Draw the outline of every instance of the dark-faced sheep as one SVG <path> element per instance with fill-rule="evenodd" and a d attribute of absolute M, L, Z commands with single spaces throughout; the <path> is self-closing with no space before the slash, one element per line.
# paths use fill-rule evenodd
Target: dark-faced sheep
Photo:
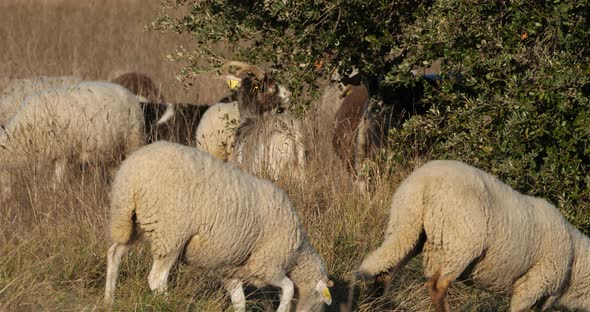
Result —
<path fill-rule="evenodd" d="M 285 105 L 288 101 L 290 94 L 285 88 L 256 67 L 242 66 L 237 75 L 241 82 L 237 92 L 237 106 L 240 119 L 240 124 L 235 134 L 235 144 L 231 159 L 247 170 L 258 175 L 267 174 L 275 180 L 287 173 L 298 179 L 303 179 L 306 165 L 306 153 L 301 122 L 285 110 Z"/>
<path fill-rule="evenodd" d="M 165 98 L 158 87 L 151 78 L 144 74 L 133 72 L 121 74 L 110 82 L 121 85 L 133 93 L 140 97 L 141 106 L 143 111 L 148 142 L 154 141 L 161 137 L 166 137 L 166 133 L 170 131 L 170 127 L 160 127 L 174 116 L 174 105 L 165 102 Z"/>

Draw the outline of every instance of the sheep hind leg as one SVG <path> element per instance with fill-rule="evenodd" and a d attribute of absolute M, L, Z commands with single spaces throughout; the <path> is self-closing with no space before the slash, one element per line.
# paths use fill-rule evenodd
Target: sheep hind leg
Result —
<path fill-rule="evenodd" d="M 435 307 L 435 312 L 450 312 L 450 306 L 447 297 L 448 288 L 455 279 L 455 277 L 448 275 L 442 276 L 441 270 L 439 270 L 431 277 L 427 284 L 428 291 L 431 298 L 431 300 Z"/>
<path fill-rule="evenodd" d="M 118 274 L 119 268 L 122 258 L 130 247 L 126 244 L 114 243 L 109 249 L 107 255 L 107 277 L 105 289 L 105 294 L 104 299 L 107 304 L 112 304 L 114 295 L 114 291 Z"/>
<path fill-rule="evenodd" d="M 451 285 L 462 273 L 466 271 L 473 262 L 478 255 L 482 254 L 480 247 L 476 245 L 462 246 L 465 248 L 459 248 L 460 241 L 465 243 L 466 239 L 448 240 L 446 245 L 449 250 L 458 251 L 446 256 L 435 251 L 433 251 L 431 246 L 425 246 L 425 253 L 430 256 L 426 257 L 425 266 L 428 268 L 426 272 L 432 272 L 431 277 L 427 283 L 427 286 L 431 300 L 435 307 L 435 312 L 449 312 L 451 309 L 447 297 L 448 289 Z M 442 267 L 439 263 L 441 259 L 444 264 Z M 448 260 L 453 259 L 453 261 Z"/>
<path fill-rule="evenodd" d="M 246 312 L 246 300 L 243 288 L 243 285 L 241 281 L 236 279 L 223 279 L 223 285 L 226 290 L 230 295 L 230 298 L 234 308 L 235 312 Z"/>
<path fill-rule="evenodd" d="M 153 262 L 151 270 L 149 274 L 148 281 L 151 290 L 158 293 L 166 294 L 167 290 L 167 283 L 169 274 L 180 253 L 181 252 L 177 251 L 161 257 L 156 255 L 153 256 Z"/>
<path fill-rule="evenodd" d="M 288 277 L 283 275 L 283 278 L 278 279 L 271 283 L 274 286 L 281 288 L 282 292 L 280 298 L 280 302 L 279 306 L 276 311 L 279 312 L 284 312 L 289 311 L 290 304 L 293 298 L 294 294 L 294 284 Z"/>
<path fill-rule="evenodd" d="M 516 281 L 510 305 L 510 312 L 539 311 L 544 311 L 549 310 L 557 298 L 554 296 L 548 296 L 551 292 L 551 288 L 548 284 L 547 277 L 542 270 L 533 268 L 528 272 Z"/>

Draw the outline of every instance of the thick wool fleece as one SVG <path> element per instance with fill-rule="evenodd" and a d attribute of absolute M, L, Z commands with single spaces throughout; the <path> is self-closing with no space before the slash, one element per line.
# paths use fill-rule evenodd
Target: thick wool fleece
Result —
<path fill-rule="evenodd" d="M 50 161 L 60 159 L 87 162 L 109 162 L 126 153 L 133 151 L 144 144 L 144 126 L 142 113 L 137 98 L 124 88 L 118 85 L 101 82 L 86 82 L 67 88 L 47 90 L 27 97 L 0 136 L 0 143 L 4 148 L 0 154 L 1 159 L 9 164 L 18 165 L 25 160 L 24 156 L 33 153 L 41 155 Z"/>
<path fill-rule="evenodd" d="M 184 249 L 186 258 L 190 263 L 216 271 L 225 279 L 237 279 L 259 286 L 268 285 L 279 277 L 292 271 L 305 273 L 293 277 L 294 285 L 303 285 L 304 294 L 309 284 L 328 280 L 323 262 L 308 241 L 294 209 L 286 193 L 268 181 L 258 179 L 200 150 L 168 142 L 156 142 L 137 151 L 125 160 L 115 178 L 112 189 L 110 236 L 115 243 L 126 244 L 131 242 L 137 227 L 149 239 L 154 257 L 163 258 Z M 321 303 L 319 294 L 314 302 Z"/>
<path fill-rule="evenodd" d="M 214 156 L 222 160 L 226 161 L 230 159 L 233 149 L 235 138 L 235 129 L 240 118 L 237 101 L 229 103 L 218 103 L 210 107 L 203 115 L 196 131 L 196 140 L 198 148 L 209 153 Z"/>
<path fill-rule="evenodd" d="M 303 180 L 305 175 L 306 162 L 306 151 L 301 122 L 293 116 L 284 113 L 282 114 L 272 114 L 245 121 L 236 131 L 236 141 L 232 157 L 232 161 L 238 164 L 247 171 L 257 175 L 268 174 L 274 181 L 283 176 L 290 175 L 296 179 Z"/>
<path fill-rule="evenodd" d="M 54 89 L 71 86 L 81 82 L 82 78 L 74 76 L 57 76 L 55 77 L 37 77 L 12 80 L 2 91 L 0 95 L 0 124 L 5 125 L 15 114 L 25 97 L 49 89 Z"/>
<path fill-rule="evenodd" d="M 556 208 L 545 200 L 520 194 L 490 174 L 457 161 L 432 161 L 413 172 L 400 186 L 394 195 L 384 241 L 381 246 L 364 260 L 360 268 L 360 273 L 372 276 L 403 265 L 423 247 L 425 275 L 430 277 L 436 274 L 451 280 L 467 274 L 476 286 L 486 290 L 512 295 L 511 308 L 514 312 L 531 308 L 536 304 L 543 304 L 543 309 L 548 309 L 553 305 L 590 310 L 590 272 L 589 239 L 573 228 L 560 214 Z"/>

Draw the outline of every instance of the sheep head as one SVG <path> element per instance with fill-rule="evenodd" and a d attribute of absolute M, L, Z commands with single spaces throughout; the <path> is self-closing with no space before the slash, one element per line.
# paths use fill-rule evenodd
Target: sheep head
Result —
<path fill-rule="evenodd" d="M 235 75 L 224 75 L 229 87 L 236 90 L 239 104 L 240 114 L 242 120 L 262 115 L 267 112 L 277 109 L 288 103 L 291 93 L 284 87 L 259 68 L 242 62 L 232 61 L 223 65 L 221 69 L 226 70 L 232 66 L 240 68 Z"/>

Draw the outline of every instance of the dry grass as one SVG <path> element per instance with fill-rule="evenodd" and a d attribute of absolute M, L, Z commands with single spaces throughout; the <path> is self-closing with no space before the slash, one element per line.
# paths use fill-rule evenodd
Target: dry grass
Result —
<path fill-rule="evenodd" d="M 102 303 L 106 266 L 108 203 L 109 180 L 104 168 L 72 168 L 69 180 L 55 192 L 48 183 L 50 171 L 45 172 L 23 167 L 14 197 L 0 204 L 0 311 L 65 311 L 106 310 Z M 192 90 L 188 93 L 175 83 L 175 77 L 181 65 L 168 62 L 165 55 L 174 52 L 173 47 L 181 43 L 188 45 L 186 39 L 172 34 L 144 33 L 143 26 L 157 13 L 158 1 L 91 1 L 85 2 L 70 0 L 32 2 L 0 0 L 0 75 L 6 78 L 42 75 L 77 75 L 93 79 L 105 79 L 115 70 L 135 70 L 149 74 L 162 84 L 166 97 L 174 101 L 195 101 L 200 90 Z M 376 175 L 371 193 L 360 192 L 332 154 L 329 144 L 318 142 L 313 147 L 313 157 L 308 182 L 301 186 L 284 180 L 279 183 L 290 194 L 313 243 L 323 256 L 337 285 L 333 291 L 336 304 L 329 310 L 338 311 L 338 303 L 345 300 L 350 275 L 369 251 L 376 247 L 382 238 L 391 194 L 399 182 L 410 172 L 412 165 L 405 164 L 392 173 Z M 229 300 L 214 277 L 188 265 L 179 265 L 173 278 L 169 296 L 161 297 L 152 295 L 147 284 L 150 260 L 148 245 L 140 242 L 124 259 L 116 293 L 114 310 L 216 311 L 230 309 Z M 416 259 L 397 275 L 393 286 L 382 303 L 368 300 L 368 287 L 360 287 L 359 310 L 372 311 L 380 304 L 396 311 L 427 311 L 431 309 L 421 271 L 420 259 Z M 493 311 L 506 308 L 506 302 L 461 284 L 451 289 L 451 304 L 459 311 Z M 268 310 L 270 298 L 277 298 L 274 289 L 248 290 L 249 307 L 258 310 Z"/>

